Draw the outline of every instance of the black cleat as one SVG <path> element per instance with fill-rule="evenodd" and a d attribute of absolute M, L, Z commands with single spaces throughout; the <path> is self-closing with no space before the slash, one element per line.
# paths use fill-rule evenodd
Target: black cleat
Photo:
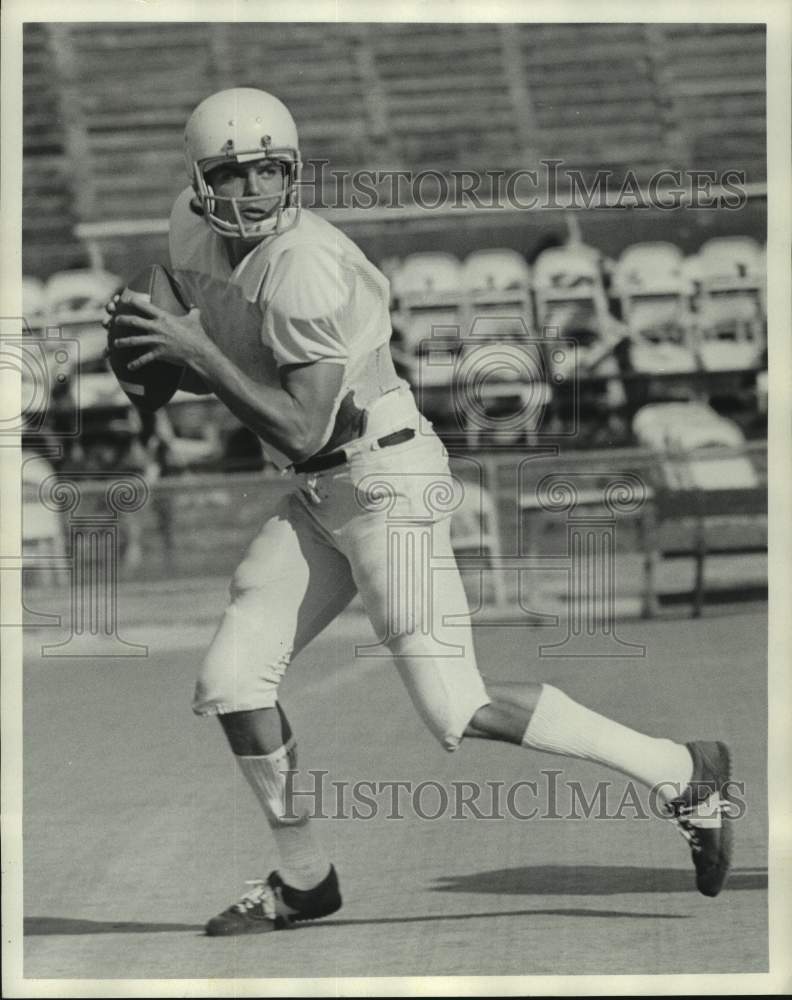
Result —
<path fill-rule="evenodd" d="M 683 793 L 667 805 L 672 820 L 689 844 L 696 873 L 696 886 L 701 893 L 709 897 L 717 897 L 726 882 L 731 862 L 733 833 L 729 813 L 728 784 L 730 780 L 730 756 L 727 746 L 720 742 L 697 741 L 686 744 L 693 760 L 693 776 Z"/>
<path fill-rule="evenodd" d="M 329 873 L 321 883 L 309 890 L 299 890 L 286 885 L 276 871 L 272 872 L 266 880 L 257 880 L 247 883 L 251 888 L 240 900 L 207 923 L 205 932 L 209 936 L 227 936 L 254 933 L 263 933 L 290 928 L 297 922 L 317 919 L 331 914 L 340 908 L 342 902 L 335 868 L 331 866 Z"/>

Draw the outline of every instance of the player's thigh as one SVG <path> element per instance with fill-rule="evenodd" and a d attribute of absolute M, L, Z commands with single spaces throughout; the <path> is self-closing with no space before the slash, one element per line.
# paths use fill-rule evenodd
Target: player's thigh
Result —
<path fill-rule="evenodd" d="M 403 494 L 398 501 L 404 509 L 414 502 L 416 517 L 393 520 L 381 514 L 364 514 L 348 527 L 343 538 L 355 581 L 375 631 L 393 656 L 403 682 L 423 720 L 448 750 L 456 748 L 472 715 L 489 699 L 477 666 L 466 594 L 455 561 L 450 538 L 450 517 L 440 517 L 433 521 L 421 519 L 418 505 L 425 503 L 425 484 L 415 477 L 416 498 Z M 444 469 L 440 465 L 437 482 L 442 483 Z"/>
<path fill-rule="evenodd" d="M 251 543 L 230 584 L 231 599 L 201 669 L 197 685 L 195 709 L 201 714 L 246 710 L 274 705 L 280 681 L 291 659 L 321 631 L 350 601 L 356 590 L 347 559 L 324 538 L 298 498 L 293 495 L 284 499 Z"/>

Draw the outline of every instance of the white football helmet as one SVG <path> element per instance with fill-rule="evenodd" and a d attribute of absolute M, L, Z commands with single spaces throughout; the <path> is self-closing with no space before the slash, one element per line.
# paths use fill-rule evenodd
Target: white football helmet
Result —
<path fill-rule="evenodd" d="M 185 163 L 204 217 L 213 230 L 226 237 L 253 239 L 282 231 L 297 223 L 300 208 L 299 189 L 301 163 L 296 125 L 289 111 L 279 99 L 263 91 L 251 88 L 233 88 L 216 93 L 199 104 L 193 112 L 185 128 Z M 224 162 L 247 163 L 260 159 L 273 160 L 281 164 L 284 174 L 284 186 L 276 212 L 267 219 L 253 221 L 243 219 L 239 209 L 247 203 L 262 202 L 260 197 L 218 197 L 207 182 L 205 173 Z M 230 203 L 236 222 L 229 222 L 219 217 L 215 210 L 218 202 Z"/>

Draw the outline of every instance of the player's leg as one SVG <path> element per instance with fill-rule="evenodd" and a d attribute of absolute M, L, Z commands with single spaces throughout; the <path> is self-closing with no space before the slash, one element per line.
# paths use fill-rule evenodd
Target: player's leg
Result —
<path fill-rule="evenodd" d="M 492 701 L 474 714 L 465 732 L 468 737 L 503 740 L 532 749 L 594 761 L 619 771 L 651 788 L 658 787 L 658 794 L 669 801 L 684 789 L 692 777 L 693 763 L 690 751 L 684 744 L 643 734 L 578 704 L 555 686 L 530 682 L 490 683 L 486 684 Z"/>
<path fill-rule="evenodd" d="M 418 579 L 419 566 L 401 561 L 397 573 L 417 591 L 408 597 L 401 582 L 387 572 L 388 556 L 381 542 L 383 526 L 370 519 L 362 528 L 357 552 L 352 562 L 358 588 L 377 632 L 386 638 L 400 673 L 421 716 L 448 749 L 455 749 L 462 736 L 506 741 L 519 746 L 594 760 L 616 769 L 653 787 L 666 781 L 684 787 L 692 775 L 691 757 L 686 746 L 640 734 L 576 704 L 555 687 L 529 682 L 508 684 L 480 681 L 471 630 L 465 623 L 467 601 L 460 575 L 454 568 L 449 519 L 438 521 L 432 526 L 432 550 L 437 564 L 444 562 L 448 568 L 432 574 L 433 580 Z M 393 608 L 411 604 L 414 621 L 410 622 Z M 394 602 L 393 587 L 402 587 L 401 601 Z M 419 592 L 431 586 L 432 594 Z"/>
<path fill-rule="evenodd" d="M 654 790 L 690 846 L 698 890 L 709 897 L 718 895 L 726 881 L 731 861 L 732 831 L 728 808 L 729 783 L 731 779 L 729 753 L 725 744 L 708 741 L 682 743 L 641 733 L 579 704 L 553 685 L 530 682 L 486 682 L 491 702 L 477 709 L 464 732 L 467 737 L 501 740 L 529 749 L 593 761 L 618 771 Z M 444 534 L 438 537 L 439 550 L 444 551 Z"/>
<path fill-rule="evenodd" d="M 699 891 L 708 896 L 717 896 L 725 884 L 731 862 L 732 832 L 728 801 L 731 778 L 730 752 L 723 742 L 697 741 L 684 744 L 643 734 L 578 704 L 553 685 L 525 683 L 489 683 L 488 688 L 493 700 L 475 713 L 464 735 L 472 737 L 506 740 L 526 748 L 593 761 L 617 770 L 656 790 L 657 796 L 690 846 Z"/>
<path fill-rule="evenodd" d="M 436 521 L 432 531 L 432 554 L 445 570 L 428 574 L 436 579 L 431 583 L 420 579 L 420 565 L 401 562 L 396 575 L 409 580 L 412 588 L 432 587 L 429 601 L 415 594 L 411 602 L 416 619 L 406 629 L 404 615 L 393 615 L 392 587 L 399 585 L 387 568 L 393 552 L 386 551 L 387 524 L 362 516 L 356 526 L 350 558 L 359 590 L 375 628 L 388 642 L 401 675 L 421 716 L 447 749 L 454 750 L 463 736 L 504 741 L 523 747 L 598 762 L 656 789 L 660 800 L 666 802 L 691 840 L 699 890 L 715 896 L 724 882 L 730 855 L 728 820 L 718 807 L 722 787 L 730 780 L 728 754 L 723 744 L 705 743 L 684 744 L 640 733 L 578 704 L 553 685 L 533 683 L 487 683 L 485 691 L 476 663 L 471 630 L 464 623 L 468 605 L 459 573 L 453 567 L 449 520 Z M 701 806 L 701 825 L 697 826 L 697 807 Z M 453 628 L 446 627 L 450 618 L 457 619 Z M 454 644 L 461 650 L 455 655 L 449 651 Z M 719 812 L 713 821 L 712 808 Z"/>
<path fill-rule="evenodd" d="M 318 535 L 297 499 L 287 499 L 254 540 L 235 575 L 231 587 L 232 598 L 199 673 L 194 708 L 199 715 L 218 715 L 240 768 L 260 804 L 273 835 L 279 857 L 278 871 L 206 926 L 211 935 L 267 931 L 300 919 L 311 919 L 334 911 L 341 903 L 335 871 L 314 836 L 311 821 L 300 797 L 288 802 L 289 772 L 296 771 L 296 746 L 289 722 L 278 700 L 278 686 L 289 661 L 345 607 L 355 592 L 347 561 Z"/>
<path fill-rule="evenodd" d="M 448 750 L 456 749 L 473 715 L 491 700 L 477 667 L 470 627 L 466 623 L 468 605 L 450 545 L 450 519 L 446 516 L 433 525 L 427 516 L 427 495 L 436 491 L 452 496 L 443 467 L 445 461 L 443 447 L 432 435 L 401 457 L 392 457 L 387 451 L 355 462 L 353 475 L 359 487 L 349 505 L 346 521 L 337 534 L 341 548 L 349 560 L 355 582 L 375 632 L 390 651 L 401 678 L 418 713 L 432 733 Z M 429 557 L 445 566 L 443 571 L 426 570 Z M 370 508 L 365 485 L 369 475 L 373 484 Z"/>

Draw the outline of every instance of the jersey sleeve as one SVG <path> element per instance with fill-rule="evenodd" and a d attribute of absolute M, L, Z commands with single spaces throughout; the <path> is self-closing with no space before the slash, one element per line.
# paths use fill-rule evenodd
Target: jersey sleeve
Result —
<path fill-rule="evenodd" d="M 347 319 L 352 291 L 339 259 L 328 247 L 304 245 L 287 249 L 275 263 L 266 294 L 266 302 L 262 303 L 263 318 L 262 339 L 273 352 L 278 366 L 305 364 L 321 361 L 345 364 L 349 358 L 348 341 L 349 332 Z"/>

